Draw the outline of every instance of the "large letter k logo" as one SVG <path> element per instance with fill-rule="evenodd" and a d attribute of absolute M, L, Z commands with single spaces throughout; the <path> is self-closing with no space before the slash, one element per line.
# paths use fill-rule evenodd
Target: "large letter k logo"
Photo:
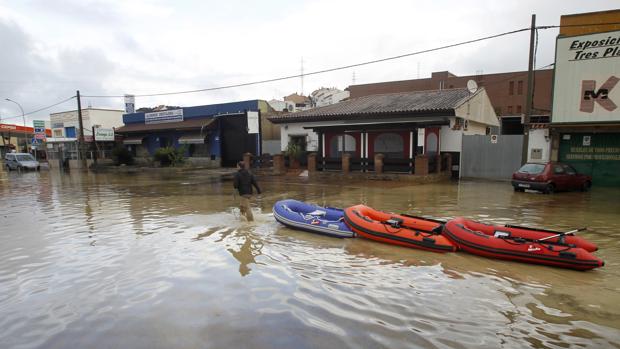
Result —
<path fill-rule="evenodd" d="M 617 108 L 616 104 L 608 97 L 611 91 L 616 85 L 620 79 L 612 75 L 596 92 L 596 80 L 582 80 L 582 98 L 580 106 L 580 111 L 590 113 L 594 112 L 594 106 L 596 102 L 607 111 L 612 111 Z"/>

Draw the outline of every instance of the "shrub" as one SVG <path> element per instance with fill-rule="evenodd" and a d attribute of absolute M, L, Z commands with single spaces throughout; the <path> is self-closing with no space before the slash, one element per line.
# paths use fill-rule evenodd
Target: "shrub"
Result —
<path fill-rule="evenodd" d="M 185 148 L 184 146 L 177 148 L 172 147 L 168 146 L 170 147 L 165 147 L 157 149 L 154 155 L 154 160 L 159 161 L 162 166 L 175 166 L 179 165 L 183 163 L 185 159 L 184 152 L 185 154 Z"/>
<path fill-rule="evenodd" d="M 134 161 L 133 155 L 132 154 L 129 150 L 124 147 L 120 146 L 116 147 L 112 150 L 112 157 L 116 165 L 120 165 L 123 164 L 128 165 L 132 165 Z"/>
<path fill-rule="evenodd" d="M 304 153 L 300 145 L 295 143 L 289 143 L 286 149 L 285 154 L 293 159 L 298 160 L 300 160 Z"/>

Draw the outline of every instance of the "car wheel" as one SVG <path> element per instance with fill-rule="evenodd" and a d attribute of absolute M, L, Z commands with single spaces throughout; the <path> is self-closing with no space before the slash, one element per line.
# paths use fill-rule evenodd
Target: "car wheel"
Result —
<path fill-rule="evenodd" d="M 587 181 L 582 184 L 581 189 L 582 192 L 586 192 L 590 190 L 591 186 L 592 185 L 590 181 Z"/>
<path fill-rule="evenodd" d="M 544 194 L 553 194 L 555 191 L 555 186 L 553 183 L 549 183 L 544 190 Z"/>
<path fill-rule="evenodd" d="M 11 168 L 7 163 L 6 167 L 7 171 L 11 171 Z"/>
<path fill-rule="evenodd" d="M 514 191 L 517 192 L 524 192 L 525 190 L 526 189 L 515 187 L 513 187 Z"/>

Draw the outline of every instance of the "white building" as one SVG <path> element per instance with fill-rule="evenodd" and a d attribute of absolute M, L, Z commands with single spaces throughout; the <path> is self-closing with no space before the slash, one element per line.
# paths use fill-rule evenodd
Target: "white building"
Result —
<path fill-rule="evenodd" d="M 85 138 L 92 138 L 92 127 L 98 128 L 114 128 L 123 126 L 122 114 L 126 111 L 122 110 L 91 108 L 82 109 L 82 118 Z M 56 139 L 65 138 L 76 140 L 79 136 L 79 125 L 78 110 L 60 112 L 50 114 L 50 121 L 52 132 L 52 138 Z"/>
<path fill-rule="evenodd" d="M 77 110 L 54 113 L 50 114 L 50 121 L 52 132 L 52 137 L 47 139 L 47 151 L 50 167 L 60 168 L 66 166 L 73 168 L 81 167 L 80 156 L 78 149 L 78 140 L 80 133 L 79 119 Z M 92 128 L 109 129 L 117 128 L 124 125 L 122 117 L 125 112 L 124 110 L 118 110 L 94 108 L 89 107 L 82 110 L 82 117 L 85 142 L 92 142 L 93 136 Z M 111 142 L 101 143 L 97 157 L 102 159 L 110 156 L 111 148 L 115 145 Z M 94 156 L 93 151 L 86 152 L 87 164 L 92 163 Z"/>
<path fill-rule="evenodd" d="M 304 150 L 317 152 L 321 162 L 337 164 L 343 153 L 349 153 L 352 157 L 352 161 L 363 164 L 371 163 L 375 154 L 385 154 L 385 164 L 394 165 L 395 171 L 404 170 L 410 171 L 415 158 L 422 155 L 434 161 L 442 154 L 449 153 L 455 160 L 460 158 L 464 135 L 483 135 L 490 134 L 493 127 L 499 127 L 499 122 L 484 87 L 471 94 L 466 88 L 456 89 L 407 92 L 365 96 L 322 107 L 309 110 L 272 116 L 268 119 L 281 127 L 281 150 L 285 150 L 290 142 L 300 145 Z"/>
<path fill-rule="evenodd" d="M 316 90 L 310 94 L 311 103 L 313 107 L 321 107 L 333 104 L 340 102 L 345 99 L 349 98 L 350 95 L 350 91 L 343 91 L 336 88 L 321 88 Z"/>

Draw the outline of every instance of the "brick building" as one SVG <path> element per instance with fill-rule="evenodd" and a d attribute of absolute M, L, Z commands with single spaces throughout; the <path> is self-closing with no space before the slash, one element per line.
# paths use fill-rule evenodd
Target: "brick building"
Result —
<path fill-rule="evenodd" d="M 475 80 L 479 87 L 484 87 L 498 116 L 511 116 L 520 115 L 525 112 L 527 82 L 527 71 L 510 72 L 504 73 L 472 75 L 468 76 L 457 76 L 447 71 L 433 73 L 430 78 L 352 85 L 346 89 L 351 92 L 350 99 L 369 95 L 389 93 L 460 88 L 466 87 L 469 80 Z M 544 69 L 535 72 L 534 81 L 535 85 L 533 107 L 533 114 L 544 115 L 549 115 L 551 110 L 553 69 Z"/>

